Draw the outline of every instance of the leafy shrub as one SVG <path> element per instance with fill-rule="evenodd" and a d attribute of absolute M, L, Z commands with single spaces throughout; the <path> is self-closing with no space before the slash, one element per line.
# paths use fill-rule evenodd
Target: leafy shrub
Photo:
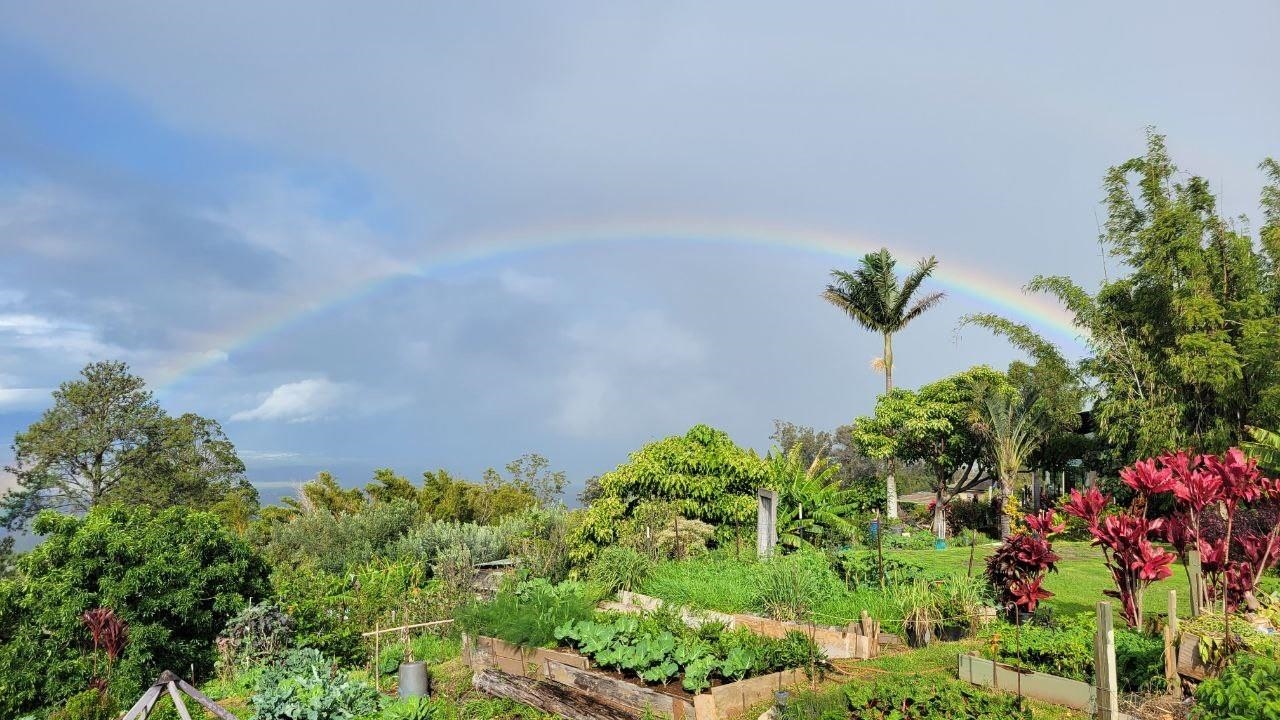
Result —
<path fill-rule="evenodd" d="M 413 525 L 416 509 L 415 503 L 405 500 L 367 504 L 357 512 L 338 514 L 317 510 L 300 515 L 288 522 L 274 524 L 269 527 L 263 553 L 276 567 L 286 564 L 307 563 L 331 573 L 342 573 L 349 567 L 367 563 L 376 556 L 388 554 Z"/>
<path fill-rule="evenodd" d="M 118 705 L 107 692 L 92 688 L 83 691 L 68 698 L 63 708 L 50 714 L 49 720 L 114 720 L 118 712 Z"/>
<path fill-rule="evenodd" d="M 295 624 L 293 619 L 276 604 L 269 602 L 260 602 L 244 609 L 228 623 L 219 639 L 219 645 L 229 669 L 235 666 L 245 666 L 270 661 L 292 646 Z"/>
<path fill-rule="evenodd" d="M 324 718 L 353 718 L 377 712 L 379 705 L 379 694 L 370 684 L 351 679 L 339 671 L 320 653 L 311 648 L 288 652 L 278 665 L 270 667 L 261 674 L 250 702 L 254 709 L 253 720 L 318 720 Z"/>
<path fill-rule="evenodd" d="M 876 551 L 861 549 L 848 549 L 835 554 L 833 565 L 849 586 L 855 588 L 863 586 L 879 588 L 881 561 Z M 900 585 L 922 575 L 924 567 L 912 561 L 886 555 L 883 559 L 884 578 L 886 585 Z"/>
<path fill-rule="evenodd" d="M 1126 691 L 1143 692 L 1162 691 L 1166 688 L 1163 639 L 1142 633 L 1122 630 L 1115 633 L 1115 649 L 1117 674 L 1121 688 Z"/>
<path fill-rule="evenodd" d="M 996 501 L 990 502 L 975 498 L 971 500 L 962 500 L 958 499 L 946 505 L 944 511 L 950 535 L 959 535 L 966 530 L 975 530 L 994 538 L 999 536 L 999 522 L 1000 512 Z"/>
<path fill-rule="evenodd" d="M 653 568 L 653 563 L 648 557 L 629 547 L 613 546 L 604 549 L 590 567 L 589 576 L 595 582 L 608 594 L 621 590 L 631 591 L 637 589 L 649 575 Z"/>
<path fill-rule="evenodd" d="M 996 650 L 993 659 L 1009 664 L 1020 663 L 1024 667 L 1092 684 L 1095 659 L 1093 649 L 1096 620 L 1091 614 L 1086 613 L 1060 621 L 1052 626 L 1024 624 L 1018 637 L 1014 627 L 1005 623 L 995 623 L 984 634 Z M 1128 692 L 1150 691 L 1163 689 L 1163 640 L 1120 628 L 1115 633 L 1117 676 L 1121 690 Z M 1019 662 L 1019 642 L 1021 647 L 1021 658 Z"/>
<path fill-rule="evenodd" d="M 588 595 L 587 589 L 583 584 L 569 581 L 554 585 L 541 578 L 502 588 L 490 602 L 475 602 L 462 606 L 456 613 L 457 622 L 464 631 L 472 634 L 496 637 L 512 644 L 529 647 L 549 647 L 555 645 L 555 629 L 569 621 L 584 620 L 591 617 L 596 598 Z"/>
<path fill-rule="evenodd" d="M 1195 693 L 1196 703 L 1191 716 L 1197 720 L 1280 720 L 1280 664 L 1273 658 L 1247 654 L 1241 654 L 1216 678 L 1207 679 L 1198 686 Z"/>
<path fill-rule="evenodd" d="M 509 538 L 515 526 L 497 527 L 440 520 L 430 520 L 415 527 L 391 546 L 388 553 L 392 558 L 417 560 L 426 568 L 431 568 L 442 553 L 451 548 L 464 547 L 468 550 L 472 561 L 478 563 L 502 559 L 509 555 Z"/>
<path fill-rule="evenodd" d="M 217 516 L 180 507 L 157 511 L 142 507 L 97 507 L 81 519 L 48 512 L 37 517 L 34 530 L 47 538 L 21 558 L 17 575 L 0 583 L 0 717 L 15 717 L 41 706 L 58 703 L 88 684 L 93 666 L 81 651 L 89 644 L 88 632 L 79 619 L 84 611 L 97 607 L 111 607 L 129 627 L 129 642 L 112 670 L 111 694 L 116 697 L 136 697 L 165 668 L 184 669 L 194 665 L 198 675 L 208 676 L 212 668 L 214 638 L 250 597 L 268 597 L 267 566 L 244 542 L 227 530 Z"/>

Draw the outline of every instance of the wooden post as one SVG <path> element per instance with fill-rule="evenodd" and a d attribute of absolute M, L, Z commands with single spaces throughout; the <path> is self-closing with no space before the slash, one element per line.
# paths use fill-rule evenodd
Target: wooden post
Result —
<path fill-rule="evenodd" d="M 1118 704 L 1118 694 L 1114 639 L 1114 630 L 1111 603 L 1101 600 L 1096 606 L 1097 616 L 1097 631 L 1095 637 L 1095 683 L 1097 716 L 1098 720 L 1120 720 Z"/>
<path fill-rule="evenodd" d="M 757 497 L 757 553 L 760 558 L 766 558 L 770 557 L 777 542 L 776 524 L 777 520 L 777 493 L 771 490 L 759 489 Z"/>
<path fill-rule="evenodd" d="M 1164 633 L 1164 644 L 1165 674 L 1168 692 L 1176 698 L 1181 698 L 1181 685 L 1180 678 L 1177 668 L 1177 648 L 1179 640 L 1177 609 L 1177 596 L 1175 590 L 1170 590 L 1168 596 L 1168 616 Z"/>
<path fill-rule="evenodd" d="M 380 642 L 379 621 L 375 619 L 375 630 L 374 637 L 375 645 L 372 665 L 371 670 L 375 679 L 375 689 L 380 693 Z"/>
<path fill-rule="evenodd" d="M 1206 595 L 1200 553 L 1194 549 L 1188 551 L 1188 566 L 1190 591 L 1191 617 L 1198 617 L 1204 610 L 1203 604 Z"/>

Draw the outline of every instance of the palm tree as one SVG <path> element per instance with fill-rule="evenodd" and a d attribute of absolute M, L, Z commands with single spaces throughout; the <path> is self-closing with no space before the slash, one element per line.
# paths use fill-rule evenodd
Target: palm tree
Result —
<path fill-rule="evenodd" d="M 892 341 L 894 335 L 944 298 L 944 293 L 932 292 L 918 298 L 914 298 L 924 280 L 930 276 L 938 264 L 935 257 L 921 259 L 914 270 L 900 283 L 895 272 L 896 261 L 886 248 L 862 257 L 859 267 L 853 272 L 835 270 L 831 273 L 833 280 L 823 293 L 824 299 L 842 310 L 859 325 L 868 330 L 879 333 L 883 336 L 884 354 L 880 361 L 885 377 L 885 393 L 889 393 L 893 388 L 892 376 L 894 363 Z M 889 517 L 897 518 L 897 495 L 894 474 L 894 461 L 890 458 L 886 480 L 886 495 Z"/>
<path fill-rule="evenodd" d="M 985 431 L 990 440 L 999 486 L 999 528 L 1001 540 L 1007 538 L 1010 533 L 1010 519 L 1005 510 L 1007 500 L 1013 489 L 1014 479 L 1033 452 L 1039 447 L 1043 438 L 1037 415 L 1021 408 L 1033 406 L 996 389 L 989 389 L 986 400 L 988 426 Z"/>

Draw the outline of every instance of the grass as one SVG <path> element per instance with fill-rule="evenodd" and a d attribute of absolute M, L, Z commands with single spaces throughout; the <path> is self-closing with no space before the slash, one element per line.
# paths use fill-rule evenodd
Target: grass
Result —
<path fill-rule="evenodd" d="M 1101 550 L 1087 542 L 1057 541 L 1053 543 L 1054 551 L 1061 556 L 1057 573 L 1049 573 L 1043 586 L 1055 595 L 1045 603 L 1054 609 L 1055 614 L 1062 617 L 1094 612 L 1096 603 L 1101 600 L 1115 600 L 1104 595 L 1102 591 L 1115 588 L 1110 574 L 1103 563 Z M 969 547 L 940 550 L 894 550 L 894 556 L 910 560 L 924 567 L 927 574 L 945 575 L 950 572 L 966 572 L 969 556 Z M 1175 564 L 1174 573 L 1170 578 L 1153 584 L 1144 595 L 1143 606 L 1147 613 L 1163 613 L 1167 611 L 1167 594 L 1170 589 L 1179 591 L 1179 616 L 1189 616 L 1188 588 L 1185 573 L 1179 564 Z M 974 574 L 980 574 L 985 567 L 985 559 L 995 550 L 991 543 L 977 545 L 974 563 Z"/>

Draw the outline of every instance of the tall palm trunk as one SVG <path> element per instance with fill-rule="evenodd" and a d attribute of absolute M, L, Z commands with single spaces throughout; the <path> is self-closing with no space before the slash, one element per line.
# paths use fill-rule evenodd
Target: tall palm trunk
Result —
<path fill-rule="evenodd" d="M 997 504 L 999 535 L 1002 540 L 1007 539 L 1011 532 L 1011 520 L 1006 510 L 1008 499 L 1012 491 L 1012 479 L 1002 476 L 999 479 L 998 483 Z"/>
<path fill-rule="evenodd" d="M 898 519 L 898 501 L 895 474 L 896 460 L 890 457 L 887 464 L 886 491 L 887 516 L 891 522 Z M 885 393 L 889 394 L 893 388 L 892 372 L 893 366 L 892 333 L 883 333 L 884 351 L 883 359 L 885 378 Z"/>

